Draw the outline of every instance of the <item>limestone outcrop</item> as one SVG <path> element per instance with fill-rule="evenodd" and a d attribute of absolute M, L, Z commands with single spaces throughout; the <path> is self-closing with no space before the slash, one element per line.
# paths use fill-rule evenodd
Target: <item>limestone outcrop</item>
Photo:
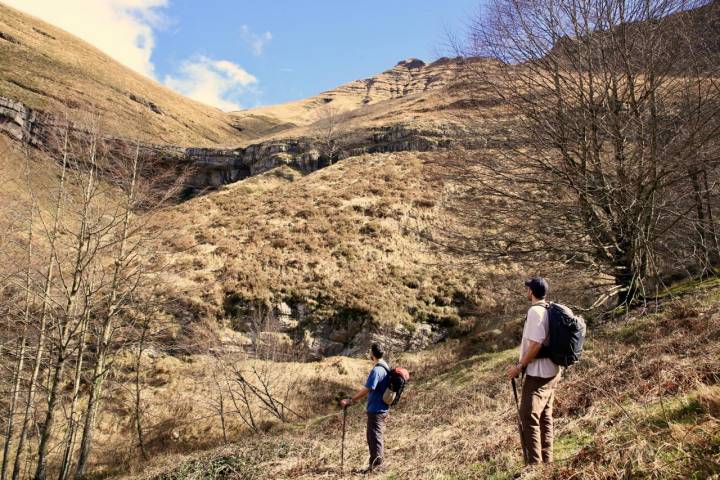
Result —
<path fill-rule="evenodd" d="M 463 59 L 456 59 L 442 58 L 430 64 L 416 58 L 411 58 L 400 62 L 393 68 L 370 78 L 350 82 L 335 89 L 321 94 L 323 98 L 331 99 L 340 96 L 356 96 L 361 99 L 362 103 L 371 103 L 405 96 L 446 87 L 456 78 L 463 63 Z"/>
<path fill-rule="evenodd" d="M 474 142 L 472 133 L 460 124 L 446 121 L 436 121 L 415 125 L 404 123 L 362 129 L 345 136 L 333 157 L 329 158 L 320 153 L 313 138 L 305 137 L 270 140 L 234 149 L 216 148 L 186 148 L 163 145 L 141 145 L 145 152 L 171 165 L 189 165 L 194 170 L 187 183 L 188 191 L 200 191 L 235 182 L 251 176 L 266 172 L 282 165 L 288 165 L 306 172 L 311 172 L 345 158 L 362 154 L 407 151 L 428 151 L 460 144 L 470 146 Z M 15 140 L 41 147 L 52 147 L 45 144 L 53 130 L 59 128 L 59 122 L 50 114 L 39 112 L 11 99 L 0 97 L 0 130 Z"/>
<path fill-rule="evenodd" d="M 439 122 L 421 127 L 404 124 L 385 126 L 353 133 L 349 138 L 338 150 L 334 158 L 327 158 L 319 152 L 312 138 L 287 139 L 273 140 L 235 149 L 188 148 L 181 153 L 171 151 L 167 158 L 172 161 L 187 162 L 192 165 L 196 172 L 189 180 L 189 188 L 198 190 L 217 187 L 268 171 L 283 165 L 288 165 L 306 172 L 311 172 L 335 162 L 346 158 L 363 154 L 408 151 L 428 151 L 460 144 L 470 146 L 474 141 L 470 133 L 460 125 L 456 124 Z"/>
<path fill-rule="evenodd" d="M 35 113 L 23 104 L 4 97 L 0 97 L 0 132 L 4 132 L 13 139 L 20 141 L 32 142 L 33 136 L 32 130 L 36 123 Z"/>
<path fill-rule="evenodd" d="M 362 316 L 343 317 L 331 321 L 316 323 L 304 304 L 296 304 L 293 309 L 286 302 L 281 302 L 272 308 L 271 313 L 264 321 L 258 322 L 256 316 L 250 315 L 232 323 L 234 328 L 228 328 L 220 339 L 223 344 L 235 350 L 251 352 L 258 342 L 262 344 L 283 350 L 291 349 L 309 359 L 319 359 L 329 356 L 364 356 L 374 342 L 382 344 L 391 352 L 415 351 L 423 349 L 446 338 L 451 330 L 446 326 L 425 322 L 420 322 L 409 325 L 377 325 Z"/>

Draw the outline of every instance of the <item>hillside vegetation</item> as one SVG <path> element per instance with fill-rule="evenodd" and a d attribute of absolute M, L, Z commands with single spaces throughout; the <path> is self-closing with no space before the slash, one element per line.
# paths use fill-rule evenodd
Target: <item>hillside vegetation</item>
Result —
<path fill-rule="evenodd" d="M 183 306 L 177 317 L 200 319 L 213 318 L 238 327 L 249 307 L 259 304 L 271 307 L 285 301 L 294 311 L 305 310 L 309 331 L 319 324 L 330 329 L 340 348 L 357 345 L 352 336 L 371 327 L 426 322 L 444 327 L 456 325 L 467 308 L 491 311 L 504 304 L 500 294 L 490 294 L 491 283 L 512 273 L 512 268 L 489 265 L 468 270 L 459 268 L 452 258 L 431 248 L 424 240 L 441 209 L 443 183 L 425 174 L 433 154 L 398 153 L 355 157 L 305 176 L 288 168 L 251 178 L 166 211 L 158 220 L 160 224 L 172 226 L 165 240 L 165 284 L 172 287 L 165 293 Z"/>
<path fill-rule="evenodd" d="M 516 349 L 487 353 L 482 330 L 463 340 L 451 341 L 426 351 L 392 357 L 392 363 L 407 366 L 414 377 L 400 405 L 391 412 L 386 434 L 387 470 L 374 478 L 512 479 L 631 478 L 713 479 L 720 471 L 720 293 L 717 278 L 703 283 L 676 288 L 676 296 L 663 301 L 658 308 L 634 311 L 622 319 L 593 325 L 583 360 L 566 372 L 556 395 L 556 464 L 545 469 L 523 470 L 510 385 L 502 373 L 517 355 Z M 328 406 L 325 415 L 270 430 L 264 435 L 241 435 L 225 446 L 196 455 L 159 457 L 137 479 L 294 478 L 347 478 L 339 473 L 341 418 L 337 408 Z M 366 460 L 364 416 L 359 407 L 349 410 L 345 467 L 362 466 Z M 306 397 L 310 410 L 339 387 L 330 380 L 338 374 L 326 368 L 328 388 L 317 387 L 318 398 Z M 360 384 L 365 373 L 357 360 L 351 376 L 340 375 L 345 385 Z M 514 331 L 519 336 L 521 325 L 518 318 Z"/>

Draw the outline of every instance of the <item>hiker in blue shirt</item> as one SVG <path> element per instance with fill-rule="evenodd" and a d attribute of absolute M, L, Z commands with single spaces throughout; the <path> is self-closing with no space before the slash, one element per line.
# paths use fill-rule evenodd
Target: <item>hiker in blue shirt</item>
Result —
<path fill-rule="evenodd" d="M 382 358 L 384 353 L 378 344 L 374 343 L 371 347 L 370 357 L 374 364 L 363 387 L 351 398 L 342 400 L 340 404 L 343 408 L 367 396 L 367 440 L 370 454 L 369 465 L 365 473 L 379 470 L 383 467 L 384 435 L 385 423 L 389 406 L 383 400 L 383 395 L 387 387 L 389 370 L 387 363 Z"/>

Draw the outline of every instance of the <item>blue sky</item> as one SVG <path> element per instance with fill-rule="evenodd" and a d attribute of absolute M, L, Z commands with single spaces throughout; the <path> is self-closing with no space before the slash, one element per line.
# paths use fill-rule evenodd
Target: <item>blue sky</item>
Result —
<path fill-rule="evenodd" d="M 476 13 L 480 0 L 293 0 L 0 0 L 76 34 L 130 67 L 180 92 L 225 110 L 280 103 L 313 95 L 354 79 L 364 78 L 389 68 L 402 59 L 414 57 L 428 61 L 446 53 L 446 31 L 462 32 L 469 15 Z"/>
<path fill-rule="evenodd" d="M 247 95 L 247 103 L 255 101 L 267 104 L 279 103 L 312 95 L 352 80 L 369 76 L 389 68 L 402 59 L 415 57 L 427 60 L 436 57 L 444 48 L 446 28 L 457 30 L 463 28 L 464 19 L 475 10 L 478 0 L 366 0 L 362 1 L 322 0 L 246 0 L 242 1 L 214 0 L 201 3 L 195 0 L 173 0 L 167 13 L 174 25 L 158 32 L 153 58 L 159 74 L 172 73 L 189 53 L 232 60 L 258 79 L 256 94 Z M 258 41 L 263 44 L 261 52 L 251 40 L 260 36 Z"/>

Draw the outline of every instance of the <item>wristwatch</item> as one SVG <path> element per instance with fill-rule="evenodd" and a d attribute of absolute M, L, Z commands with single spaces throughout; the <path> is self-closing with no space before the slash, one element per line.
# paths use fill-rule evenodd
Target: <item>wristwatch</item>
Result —
<path fill-rule="evenodd" d="M 523 363 L 519 362 L 515 365 L 515 368 L 519 369 L 522 373 L 523 372 L 525 368 L 522 364 Z"/>

